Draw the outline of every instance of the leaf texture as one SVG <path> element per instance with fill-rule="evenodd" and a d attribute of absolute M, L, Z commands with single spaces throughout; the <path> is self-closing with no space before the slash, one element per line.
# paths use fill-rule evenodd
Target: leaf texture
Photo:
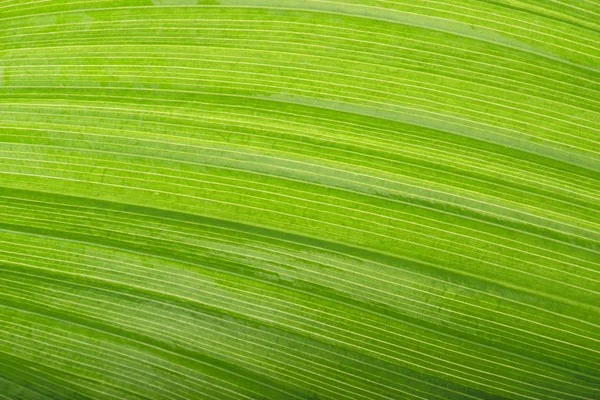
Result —
<path fill-rule="evenodd" d="M 600 3 L 595 0 L 276 0 L 1 0 L 0 5 L 0 399 L 550 399 L 600 399 Z"/>

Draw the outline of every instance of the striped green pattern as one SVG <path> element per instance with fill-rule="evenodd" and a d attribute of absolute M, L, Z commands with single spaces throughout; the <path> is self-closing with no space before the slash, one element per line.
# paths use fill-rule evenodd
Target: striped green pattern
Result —
<path fill-rule="evenodd" d="M 600 399 L 600 1 L 585 0 L 0 0 L 0 399 L 230 400 L 239 399 L 491 399 Z"/>

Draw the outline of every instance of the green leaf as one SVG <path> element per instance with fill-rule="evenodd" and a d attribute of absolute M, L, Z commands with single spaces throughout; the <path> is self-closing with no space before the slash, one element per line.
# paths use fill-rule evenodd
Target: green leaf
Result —
<path fill-rule="evenodd" d="M 600 399 L 600 3 L 595 0 L 276 0 L 0 0 L 0 399 L 349 399 Z"/>

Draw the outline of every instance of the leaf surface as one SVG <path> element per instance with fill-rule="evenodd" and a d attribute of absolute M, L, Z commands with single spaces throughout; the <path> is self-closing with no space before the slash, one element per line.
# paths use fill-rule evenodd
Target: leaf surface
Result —
<path fill-rule="evenodd" d="M 598 1 L 440 0 L 197 0 L 1 0 L 0 5 L 0 399 L 600 399 L 600 10 Z"/>

